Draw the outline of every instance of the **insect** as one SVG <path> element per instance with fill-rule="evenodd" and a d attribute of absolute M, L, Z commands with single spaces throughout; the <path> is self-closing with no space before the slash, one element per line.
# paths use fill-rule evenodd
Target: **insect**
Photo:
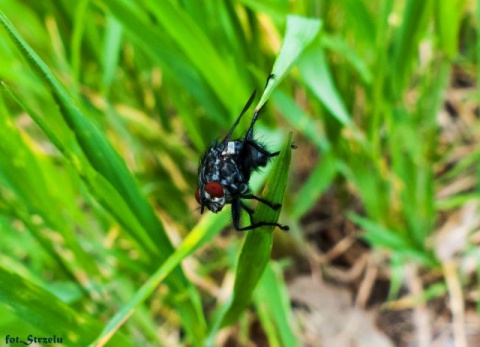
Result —
<path fill-rule="evenodd" d="M 241 118 L 251 105 L 255 96 L 255 92 L 253 92 L 240 114 L 223 140 L 219 141 L 214 141 L 201 158 L 198 170 L 198 186 L 195 192 L 195 198 L 201 206 L 202 215 L 205 207 L 215 213 L 221 211 L 226 204 L 231 204 L 231 209 L 233 225 L 237 231 L 251 230 L 263 226 L 276 226 L 283 230 L 289 230 L 289 227 L 281 224 L 263 221 L 254 221 L 254 210 L 242 201 L 255 199 L 275 210 L 280 208 L 281 204 L 268 201 L 253 194 L 249 186 L 249 182 L 252 172 L 266 166 L 271 159 L 279 154 L 279 152 L 269 152 L 265 146 L 254 138 L 254 126 L 261 110 L 255 111 L 250 125 L 244 137 L 232 140 L 232 135 Z M 242 209 L 248 213 L 251 225 L 241 227 L 240 222 Z"/>

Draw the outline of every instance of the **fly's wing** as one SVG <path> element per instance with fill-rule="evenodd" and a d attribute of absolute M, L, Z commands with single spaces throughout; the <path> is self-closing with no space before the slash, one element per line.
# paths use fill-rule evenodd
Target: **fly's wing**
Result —
<path fill-rule="evenodd" d="M 255 97 L 256 91 L 253 91 L 252 95 L 250 97 L 246 103 L 240 114 L 232 126 L 230 130 L 225 137 L 222 142 L 224 143 L 229 141 L 234 130 L 239 123 L 241 119 L 241 118 L 251 105 Z"/>

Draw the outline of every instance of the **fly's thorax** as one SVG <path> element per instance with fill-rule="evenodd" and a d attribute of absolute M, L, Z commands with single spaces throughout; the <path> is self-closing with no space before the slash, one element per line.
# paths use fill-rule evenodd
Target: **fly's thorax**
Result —
<path fill-rule="evenodd" d="M 241 153 L 244 145 L 244 141 L 242 140 L 236 140 L 232 141 L 227 141 L 223 143 L 223 147 L 222 156 L 225 157 L 233 157 L 237 158 Z"/>
<path fill-rule="evenodd" d="M 224 205 L 231 202 L 234 197 L 245 192 L 248 188 L 248 183 L 249 177 L 245 177 L 241 164 L 241 157 L 243 146 L 243 140 L 236 140 L 234 141 L 214 142 L 206 152 L 202 158 L 199 169 L 198 182 L 198 187 L 196 193 L 197 201 L 203 206 L 214 212 L 220 211 Z"/>

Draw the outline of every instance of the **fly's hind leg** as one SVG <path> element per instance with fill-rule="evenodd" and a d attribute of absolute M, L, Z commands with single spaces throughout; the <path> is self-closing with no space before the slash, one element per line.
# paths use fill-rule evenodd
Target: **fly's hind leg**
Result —
<path fill-rule="evenodd" d="M 276 226 L 285 231 L 289 230 L 289 227 L 278 223 L 266 222 L 253 222 L 253 210 L 241 202 L 240 198 L 236 198 L 232 200 L 232 220 L 234 226 L 237 231 L 245 231 L 255 229 L 259 227 L 266 226 Z M 249 215 L 251 225 L 243 227 L 240 226 L 241 212 L 242 208 L 246 210 Z M 262 198 L 261 200 L 265 201 L 268 203 L 270 203 Z"/>
<path fill-rule="evenodd" d="M 281 230 L 288 231 L 289 229 L 289 227 L 285 225 L 282 225 L 278 223 L 262 222 L 258 222 L 245 227 L 239 227 L 239 225 L 235 226 L 235 223 L 234 226 L 237 231 L 245 231 L 255 229 L 259 227 L 266 226 L 275 226 L 281 229 Z"/>
<path fill-rule="evenodd" d="M 241 195 L 241 198 L 246 199 L 253 199 L 258 201 L 270 207 L 270 208 L 274 210 L 278 210 L 282 205 L 278 203 L 273 203 L 267 200 L 257 196 L 253 194 L 245 194 Z"/>

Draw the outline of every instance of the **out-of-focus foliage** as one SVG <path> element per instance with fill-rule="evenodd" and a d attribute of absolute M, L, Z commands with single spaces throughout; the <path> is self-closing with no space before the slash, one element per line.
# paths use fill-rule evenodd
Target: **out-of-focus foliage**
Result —
<path fill-rule="evenodd" d="M 474 82 L 478 72 L 477 13 L 473 2 L 462 0 L 445 1 L 269 0 L 204 1 L 48 0 L 37 2 L 3 0 L 0 39 L 2 93 L 0 99 L 0 335 L 61 335 L 68 344 L 83 346 L 94 341 L 116 345 L 215 345 L 219 327 L 239 320 L 251 299 L 271 346 L 300 344 L 297 327 L 292 321 L 284 283 L 277 262 L 267 263 L 270 247 L 248 248 L 255 234 L 228 238 L 228 245 L 214 240 L 228 224 L 228 213 L 199 215 L 194 197 L 199 156 L 212 140 L 225 134 L 253 89 L 262 90 L 272 68 L 279 75 L 260 119 L 257 135 L 273 149 L 288 143 L 286 134 L 293 130 L 293 158 L 302 158 L 308 170 L 300 175 L 292 165 L 280 221 L 291 226 L 291 244 L 303 244 L 301 218 L 310 212 L 326 189 L 335 190 L 348 218 L 355 222 L 363 238 L 376 250 L 387 250 L 394 267 L 391 290 L 398 288 L 403 263 L 413 261 L 428 271 L 439 271 L 449 256 L 435 247 L 442 216 L 479 202 L 478 119 L 469 120 L 466 136 L 445 136 L 447 123 L 441 116 L 454 71 L 462 70 Z M 272 169 L 266 191 L 278 183 L 278 198 L 284 194 L 290 151 L 252 179 L 257 191 Z M 474 241 L 466 237 L 465 246 L 456 252 L 479 261 Z M 312 27 L 293 20 L 294 30 L 286 30 L 288 14 L 311 19 Z M 256 271 L 248 272 L 247 260 L 263 259 Z M 245 283 L 230 284 L 228 279 L 236 273 Z M 307 147 L 319 156 L 305 157 Z M 286 55 L 278 55 L 283 42 Z"/>

